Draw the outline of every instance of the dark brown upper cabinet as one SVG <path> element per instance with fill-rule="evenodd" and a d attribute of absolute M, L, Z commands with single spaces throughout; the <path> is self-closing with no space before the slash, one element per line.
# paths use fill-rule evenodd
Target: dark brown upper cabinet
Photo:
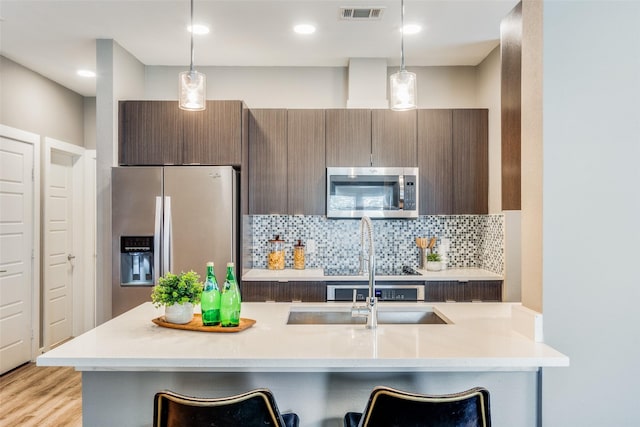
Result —
<path fill-rule="evenodd" d="M 420 169 L 420 215 L 449 214 L 488 214 L 488 109 L 462 109 L 450 110 L 418 110 L 418 165 Z"/>
<path fill-rule="evenodd" d="M 288 214 L 321 215 L 325 214 L 326 184 L 325 173 L 326 169 L 325 162 L 325 110 L 318 109 L 300 110 L 296 109 L 287 111 L 287 170 Z"/>
<path fill-rule="evenodd" d="M 372 133 L 371 122 L 371 110 L 367 109 L 325 109 L 326 131 L 326 167 L 345 166 L 371 166 L 371 137 Z"/>
<path fill-rule="evenodd" d="M 183 110 L 183 131 L 184 135 L 183 158 L 182 164 L 191 164 L 196 163 L 212 165 L 230 165 L 239 166 L 241 162 L 242 134 L 242 103 L 238 101 L 207 101 L 207 108 L 203 111 L 189 112 Z"/>
<path fill-rule="evenodd" d="M 178 101 L 119 101 L 119 151 L 118 156 L 120 165 L 149 165 L 182 164 L 182 112 L 178 107 Z"/>
<path fill-rule="evenodd" d="M 372 110 L 372 166 L 400 167 L 413 167 L 418 166 L 416 157 L 417 153 L 417 114 L 416 110 L 404 111 L 382 110 Z"/>
<path fill-rule="evenodd" d="M 450 109 L 417 110 L 418 131 L 417 158 L 420 176 L 419 215 L 428 215 L 449 214 L 453 213 L 453 161 L 452 138 L 452 125 L 453 115 Z"/>
<path fill-rule="evenodd" d="M 249 214 L 255 215 L 268 214 L 282 214 L 287 213 L 288 206 L 287 199 L 287 167 L 288 163 L 287 142 L 287 109 L 251 109 L 249 115 Z"/>
<path fill-rule="evenodd" d="M 346 109 L 331 109 L 326 111 L 326 166 L 389 166 L 393 167 L 404 166 L 417 166 L 416 154 L 417 148 L 417 116 L 416 111 L 397 112 L 390 110 Z"/>
<path fill-rule="evenodd" d="M 242 101 L 207 101 L 207 107 L 204 111 L 196 112 L 180 110 L 177 101 L 119 101 L 119 164 L 124 165 L 200 164 L 207 165 L 240 165 L 242 161 L 243 105 Z"/>
<path fill-rule="evenodd" d="M 453 154 L 453 214 L 488 214 L 488 109 L 455 109 L 453 113 L 453 130 L 452 134 Z"/>

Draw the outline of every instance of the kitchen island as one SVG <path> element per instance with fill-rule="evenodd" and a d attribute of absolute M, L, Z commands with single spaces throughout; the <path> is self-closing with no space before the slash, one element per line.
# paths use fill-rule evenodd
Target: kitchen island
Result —
<path fill-rule="evenodd" d="M 362 409 L 373 386 L 386 385 L 427 393 L 447 393 L 485 385 L 490 391 L 494 426 L 535 426 L 538 412 L 538 392 L 541 368 L 568 366 L 568 357 L 515 331 L 513 327 L 512 310 L 521 308 L 519 304 L 491 303 L 384 303 L 385 308 L 402 310 L 430 306 L 450 323 L 445 325 L 381 324 L 376 330 L 368 330 L 362 325 L 288 325 L 287 320 L 291 308 L 348 308 L 350 304 L 243 303 L 242 317 L 257 320 L 251 328 L 237 333 L 212 333 L 167 329 L 150 322 L 164 312 L 146 303 L 38 357 L 38 366 L 72 366 L 83 373 L 83 422 L 85 426 L 151 426 L 153 395 L 162 388 L 197 396 L 225 396 L 258 387 L 268 387 L 273 391 L 282 411 L 292 410 L 299 414 L 302 426 L 340 426 L 344 412 Z"/>

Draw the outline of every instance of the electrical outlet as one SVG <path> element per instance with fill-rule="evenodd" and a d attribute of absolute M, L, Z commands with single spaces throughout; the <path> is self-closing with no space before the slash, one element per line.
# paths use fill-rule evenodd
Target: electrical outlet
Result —
<path fill-rule="evenodd" d="M 307 251 L 308 254 L 312 254 L 316 253 L 317 249 L 315 240 L 311 239 L 308 239 L 306 243 L 306 247 Z"/>

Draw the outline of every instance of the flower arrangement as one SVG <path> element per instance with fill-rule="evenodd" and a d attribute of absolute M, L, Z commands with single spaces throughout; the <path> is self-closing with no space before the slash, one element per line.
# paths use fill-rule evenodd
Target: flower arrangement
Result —
<path fill-rule="evenodd" d="M 200 302 L 201 295 L 203 288 L 203 284 L 199 281 L 200 277 L 196 272 L 192 271 L 176 275 L 169 272 L 163 277 L 159 278 L 158 282 L 154 287 L 151 296 L 152 301 L 156 307 L 188 303 L 196 304 Z"/>

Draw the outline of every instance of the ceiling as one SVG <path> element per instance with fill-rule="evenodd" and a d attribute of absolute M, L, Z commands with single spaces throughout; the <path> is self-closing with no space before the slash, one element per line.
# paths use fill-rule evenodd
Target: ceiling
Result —
<path fill-rule="evenodd" d="M 194 22 L 209 25 L 210 34 L 195 37 L 195 68 L 208 66 L 347 66 L 349 58 L 385 58 L 390 66 L 398 66 L 400 61 L 400 0 L 194 0 Z M 188 66 L 190 43 L 186 27 L 189 23 L 189 0 L 0 0 L 0 54 L 84 96 L 95 96 L 95 80 L 76 76 L 76 70 L 81 68 L 95 70 L 95 39 L 113 39 L 147 66 Z M 517 4 L 518 0 L 405 0 L 405 24 L 420 24 L 423 28 L 419 34 L 405 35 L 406 67 L 421 66 L 478 65 L 498 43 L 500 20 Z M 384 8 L 379 20 L 341 20 L 339 10 L 343 6 L 359 8 L 372 7 Z M 318 27 L 314 34 L 304 36 L 293 33 L 292 28 L 297 23 L 310 23 Z"/>

